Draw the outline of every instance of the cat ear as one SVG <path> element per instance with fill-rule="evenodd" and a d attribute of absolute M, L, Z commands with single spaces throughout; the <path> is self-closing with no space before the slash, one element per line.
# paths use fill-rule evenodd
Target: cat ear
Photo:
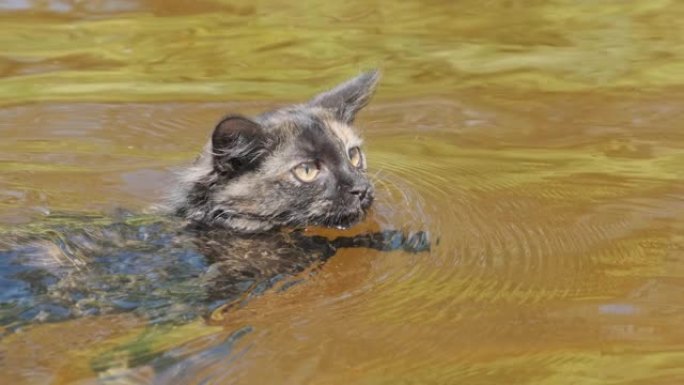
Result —
<path fill-rule="evenodd" d="M 232 177 L 247 171 L 255 169 L 269 152 L 267 136 L 262 127 L 258 124 L 249 119 L 239 116 L 228 116 L 218 123 L 212 135 L 211 142 L 214 161 L 214 166 L 219 172 L 228 174 Z"/>
<path fill-rule="evenodd" d="M 353 123 L 356 115 L 360 110 L 368 104 L 373 94 L 380 76 L 380 72 L 376 69 L 362 74 L 341 84 L 334 88 L 328 91 L 315 96 L 309 103 L 309 105 L 327 108 L 334 112 L 335 116 L 340 120 L 348 124 Z"/>

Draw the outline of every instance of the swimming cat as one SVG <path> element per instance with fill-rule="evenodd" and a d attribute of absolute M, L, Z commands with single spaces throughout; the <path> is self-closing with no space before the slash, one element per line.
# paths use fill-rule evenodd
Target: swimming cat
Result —
<path fill-rule="evenodd" d="M 409 236 L 393 231 L 332 239 L 304 234 L 300 229 L 310 226 L 349 227 L 363 219 L 374 199 L 374 190 L 366 170 L 367 164 L 361 140 L 352 127 L 356 114 L 369 102 L 379 78 L 377 70 L 360 75 L 302 104 L 282 108 L 250 118 L 231 114 L 217 124 L 207 145 L 191 167 L 184 171 L 167 205 L 168 215 L 151 217 L 128 215 L 112 219 L 69 218 L 45 230 L 0 236 L 0 326 L 9 331 L 25 324 L 119 311 L 134 311 L 154 322 L 180 322 L 203 314 L 220 305 L 256 294 L 318 263 L 326 262 L 341 247 L 362 247 L 386 250 L 422 251 L 429 247 L 425 233 L 417 233 Z"/>

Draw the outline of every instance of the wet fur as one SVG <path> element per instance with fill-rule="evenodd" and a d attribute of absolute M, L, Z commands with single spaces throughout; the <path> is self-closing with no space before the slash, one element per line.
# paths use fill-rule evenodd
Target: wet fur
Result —
<path fill-rule="evenodd" d="M 267 112 L 252 118 L 233 115 L 226 117 L 217 124 L 211 138 L 194 164 L 180 175 L 180 185 L 171 198 L 170 206 L 175 213 L 191 221 L 246 232 L 259 232 L 283 226 L 300 227 L 311 225 L 349 227 L 362 219 L 373 201 L 373 187 L 366 173 L 365 156 L 361 168 L 352 167 L 347 154 L 352 147 L 361 147 L 362 141 L 352 126 L 357 113 L 369 102 L 379 78 L 377 70 L 358 76 L 327 92 L 318 95 L 308 102 Z M 317 161 L 321 166 L 321 175 L 312 183 L 299 182 L 291 173 L 292 168 L 305 161 Z"/>

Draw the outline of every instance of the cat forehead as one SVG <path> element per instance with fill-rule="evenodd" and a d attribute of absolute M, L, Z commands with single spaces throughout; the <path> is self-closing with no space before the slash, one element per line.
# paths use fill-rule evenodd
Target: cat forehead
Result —
<path fill-rule="evenodd" d="M 334 139 L 340 142 L 347 148 L 361 146 L 362 140 L 352 127 L 334 118 L 326 109 L 310 108 L 301 109 L 296 108 L 276 112 L 268 116 L 265 122 L 270 126 L 277 130 L 282 130 L 290 134 L 290 137 L 295 138 L 306 137 L 312 135 L 320 135 Z"/>
<path fill-rule="evenodd" d="M 362 142 L 361 138 L 357 135 L 353 128 L 346 124 L 342 122 L 335 120 L 330 120 L 325 123 L 327 127 L 333 135 L 341 140 L 345 144 L 347 148 L 353 148 L 351 147 L 361 146 Z"/>
<path fill-rule="evenodd" d="M 295 142 L 295 146 L 300 149 L 319 158 L 334 157 L 339 157 L 339 154 L 346 154 L 349 149 L 357 146 L 361 146 L 362 142 L 351 127 L 335 120 L 325 119 L 315 119 L 315 123 L 307 126 L 300 127 L 299 133 Z"/>

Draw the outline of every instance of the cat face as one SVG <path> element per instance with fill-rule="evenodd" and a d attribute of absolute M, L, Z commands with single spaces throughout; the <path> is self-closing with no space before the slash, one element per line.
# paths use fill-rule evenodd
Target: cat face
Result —
<path fill-rule="evenodd" d="M 361 140 L 352 127 L 355 116 L 370 100 L 379 76 L 376 70 L 361 75 L 317 96 L 305 104 L 291 106 L 250 118 L 229 115 L 216 126 L 210 142 L 194 166 L 185 174 L 180 195 L 176 200 L 176 211 L 187 218 L 201 223 L 218 225 L 244 231 L 260 231 L 282 226 L 298 227 L 312 225 L 336 227 L 349 227 L 362 219 L 373 201 L 373 187 L 366 173 L 366 160 Z"/>

